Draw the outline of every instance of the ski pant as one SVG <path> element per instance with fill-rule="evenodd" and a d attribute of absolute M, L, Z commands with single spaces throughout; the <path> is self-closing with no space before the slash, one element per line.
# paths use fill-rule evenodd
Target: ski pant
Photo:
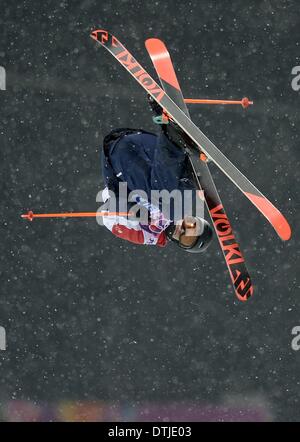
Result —
<path fill-rule="evenodd" d="M 174 190 L 194 189 L 195 185 L 192 181 L 188 171 L 188 160 L 186 155 L 182 149 L 170 141 L 166 135 L 162 133 L 157 136 L 149 133 L 136 133 L 123 136 L 113 147 L 109 152 L 109 159 L 115 174 L 119 180 L 127 182 L 128 189 L 131 191 L 137 189 L 145 191 L 150 198 L 151 190 L 166 190 L 170 192 Z"/>
<path fill-rule="evenodd" d="M 158 208 L 166 218 L 174 221 L 180 219 L 186 214 L 196 213 L 196 188 L 191 176 L 188 158 L 183 149 L 174 143 L 162 132 L 158 135 L 153 134 L 142 131 L 133 131 L 118 138 L 105 149 L 104 172 L 107 178 L 114 176 L 120 182 L 126 182 L 128 193 L 133 191 L 139 198 L 146 198 L 140 191 L 144 192 L 147 198 L 146 205 L 151 202 L 153 208 Z M 125 201 L 119 194 L 118 202 Z M 188 196 L 184 191 L 189 190 Z M 163 190 L 168 192 L 162 195 Z"/>

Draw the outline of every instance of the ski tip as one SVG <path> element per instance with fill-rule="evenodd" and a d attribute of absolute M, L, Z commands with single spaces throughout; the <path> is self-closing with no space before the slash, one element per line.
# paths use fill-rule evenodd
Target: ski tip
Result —
<path fill-rule="evenodd" d="M 239 301 L 244 302 L 248 301 L 251 297 L 252 298 L 254 292 L 254 288 L 252 285 L 250 279 L 249 282 L 247 285 L 247 287 L 245 286 L 240 287 L 234 291 Z M 241 293 L 244 292 L 246 293 Z M 250 283 L 250 287 L 249 285 Z M 246 292 L 245 290 L 246 288 Z"/>
<path fill-rule="evenodd" d="M 260 211 L 269 221 L 279 236 L 283 241 L 287 241 L 291 238 L 292 234 L 291 228 L 288 222 L 281 212 L 271 203 L 268 199 L 261 196 L 246 192 L 246 195 L 250 200 Z"/>
<path fill-rule="evenodd" d="M 157 38 L 149 38 L 145 40 L 145 46 L 147 47 L 162 48 L 166 50 L 165 43 L 164 45 L 163 41 Z"/>
<path fill-rule="evenodd" d="M 280 226 L 280 234 L 277 230 L 277 232 L 283 241 L 287 241 L 291 239 L 292 233 L 291 228 L 286 219 L 285 220 L 284 216 Z"/>
<path fill-rule="evenodd" d="M 108 38 L 108 32 L 104 30 L 98 29 L 99 30 L 95 30 L 90 33 L 90 37 L 93 39 L 97 41 L 101 41 L 109 39 Z"/>
<path fill-rule="evenodd" d="M 145 45 L 148 52 L 150 56 L 155 68 L 159 75 L 160 79 L 169 84 L 173 87 L 179 92 L 180 88 L 174 68 L 171 59 L 170 55 L 166 46 L 163 41 L 156 38 L 150 38 L 145 41 Z"/>
<path fill-rule="evenodd" d="M 156 38 L 150 38 L 145 41 L 145 46 L 150 55 L 153 62 L 154 63 L 160 63 L 160 67 L 165 67 L 165 64 L 166 60 L 169 60 L 170 55 L 163 41 L 160 40 Z M 161 62 L 164 62 L 164 66 L 162 66 Z"/>
<path fill-rule="evenodd" d="M 281 219 L 279 220 L 277 225 L 275 228 L 275 229 L 280 237 L 283 241 L 287 241 L 291 239 L 292 233 L 291 228 L 285 217 L 282 215 L 281 214 Z"/>
<path fill-rule="evenodd" d="M 231 267 L 230 271 L 231 277 L 235 292 L 236 297 L 242 302 L 246 302 L 253 296 L 254 290 L 251 279 L 245 265 L 242 267 L 237 267 L 233 270 Z"/>
<path fill-rule="evenodd" d="M 90 37 L 94 39 L 94 40 L 98 40 L 97 36 L 97 32 L 98 32 L 96 29 L 94 32 L 93 30 L 90 34 Z"/>

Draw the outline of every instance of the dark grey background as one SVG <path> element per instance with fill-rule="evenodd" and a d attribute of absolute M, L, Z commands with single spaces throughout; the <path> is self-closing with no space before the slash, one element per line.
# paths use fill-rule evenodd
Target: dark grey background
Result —
<path fill-rule="evenodd" d="M 35 401 L 55 401 L 63 399 L 99 399 L 124 402 L 185 400 L 212 404 L 221 402 L 225 396 L 238 394 L 245 399 L 254 394 L 266 399 L 276 420 L 299 420 L 299 354 L 291 349 L 291 328 L 300 324 L 299 305 L 299 251 L 298 247 L 300 93 L 291 89 L 292 67 L 300 64 L 300 13 L 297 1 L 112 1 L 19 1 L 1 2 L 0 64 L 7 69 L 7 91 L 0 91 L 1 195 L 1 270 L 0 324 L 7 329 L 8 349 L 0 354 L 0 402 L 13 398 Z M 240 98 L 246 95 L 255 101 L 255 106 L 246 111 L 236 107 L 191 107 L 192 119 L 216 144 L 285 214 L 293 227 L 294 235 L 290 243 L 282 243 L 267 222 L 230 182 L 212 166 L 212 172 L 245 254 L 255 285 L 255 297 L 245 305 L 236 300 L 216 239 L 205 256 L 188 256 L 170 246 L 164 250 L 134 246 L 115 238 L 92 220 L 43 220 L 30 223 L 20 219 L 20 214 L 30 209 L 37 211 L 94 211 L 99 207 L 94 198 L 102 186 L 99 157 L 103 136 L 114 127 L 141 127 L 154 131 L 144 92 L 108 53 L 89 38 L 89 31 L 99 27 L 108 29 L 120 39 L 150 73 L 154 74 L 143 40 L 154 36 L 162 38 L 171 51 L 185 97 Z"/>

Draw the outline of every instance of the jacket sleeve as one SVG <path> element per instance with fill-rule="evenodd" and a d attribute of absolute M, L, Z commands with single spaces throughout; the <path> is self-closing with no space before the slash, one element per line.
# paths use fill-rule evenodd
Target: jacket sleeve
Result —
<path fill-rule="evenodd" d="M 156 245 L 160 247 L 165 247 L 167 243 L 167 239 L 166 234 L 162 231 L 154 228 L 156 226 L 140 224 L 138 221 L 128 219 L 124 217 L 116 216 L 106 216 L 103 220 L 103 224 L 116 236 L 124 240 L 126 240 L 135 244 L 146 245 Z"/>

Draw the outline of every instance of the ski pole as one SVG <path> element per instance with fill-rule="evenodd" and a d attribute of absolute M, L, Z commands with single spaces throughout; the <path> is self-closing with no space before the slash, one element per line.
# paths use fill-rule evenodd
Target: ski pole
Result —
<path fill-rule="evenodd" d="M 188 104 L 218 104 L 225 105 L 229 104 L 234 105 L 242 105 L 243 108 L 246 108 L 253 104 L 253 101 L 251 101 L 246 97 L 245 97 L 241 100 L 221 100 L 201 99 L 184 99 L 184 102 Z"/>
<path fill-rule="evenodd" d="M 24 219 L 28 219 L 29 221 L 33 221 L 33 219 L 38 218 L 68 218 L 83 217 L 114 216 L 131 216 L 134 214 L 130 212 L 82 212 L 74 213 L 76 212 L 66 213 L 51 213 L 35 214 L 31 211 L 30 210 L 27 214 L 23 214 L 20 216 Z"/>

